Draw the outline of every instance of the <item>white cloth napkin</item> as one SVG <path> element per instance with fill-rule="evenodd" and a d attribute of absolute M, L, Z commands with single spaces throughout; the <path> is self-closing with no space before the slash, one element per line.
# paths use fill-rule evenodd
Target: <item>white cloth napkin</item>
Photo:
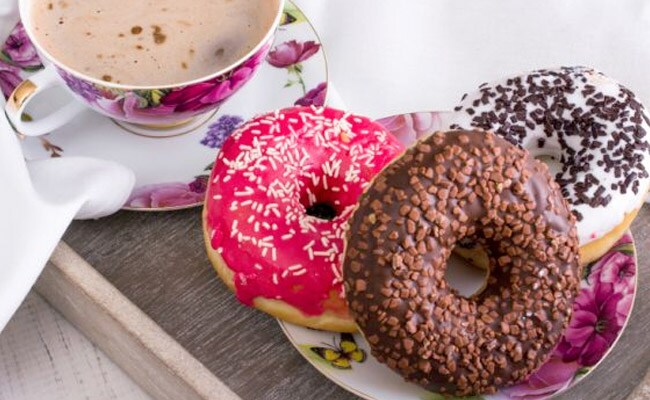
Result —
<path fill-rule="evenodd" d="M 135 181 L 132 171 L 112 162 L 76 157 L 53 159 L 25 163 L 17 138 L 5 117 L 0 115 L 0 183 L 2 190 L 0 197 L 0 331 L 4 327 L 29 291 L 61 237 L 73 218 L 96 218 L 111 214 L 118 210 L 128 198 Z M 0 95 L 0 110 L 4 105 L 4 98 Z"/>
<path fill-rule="evenodd" d="M 18 307 L 37 278 L 53 250 L 73 218 L 83 219 L 97 218 L 111 214 L 118 210 L 128 198 L 135 181 L 133 172 L 115 163 L 80 157 L 69 157 L 25 163 L 16 135 L 6 120 L 4 113 L 0 113 L 0 192 L 0 332 Z M 0 0 L 0 43 L 4 41 L 18 19 L 16 0 Z M 0 93 L 0 110 L 4 110 L 4 98 Z"/>

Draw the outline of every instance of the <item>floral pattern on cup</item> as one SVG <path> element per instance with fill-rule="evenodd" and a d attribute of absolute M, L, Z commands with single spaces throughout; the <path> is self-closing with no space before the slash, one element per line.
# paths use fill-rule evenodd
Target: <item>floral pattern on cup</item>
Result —
<path fill-rule="evenodd" d="M 24 70 L 34 71 L 42 68 L 43 66 L 35 48 L 29 39 L 22 24 L 23 23 L 18 23 L 12 31 L 3 45 L 0 51 L 0 59 Z"/>
<path fill-rule="evenodd" d="M 0 89 L 5 98 L 8 98 L 16 87 L 18 85 L 24 80 L 19 76 L 20 69 L 16 67 L 0 61 Z"/>
<path fill-rule="evenodd" d="M 270 44 L 266 44 L 259 51 L 232 70 L 218 77 L 178 88 L 141 90 L 118 89 L 94 83 L 78 77 L 62 69 L 57 69 L 69 89 L 85 102 L 93 108 L 112 118 L 132 123 L 164 125 L 180 122 L 202 113 L 215 109 L 247 83 L 252 77 L 264 60 L 270 48 Z"/>
<path fill-rule="evenodd" d="M 267 62 L 274 67 L 286 69 L 290 77 L 284 87 L 290 87 L 297 84 L 301 86 L 303 94 L 307 95 L 307 89 L 302 75 L 303 69 L 302 63 L 316 54 L 320 51 L 321 45 L 313 41 L 299 42 L 295 40 L 291 40 L 280 44 L 276 46 L 268 53 Z"/>
<path fill-rule="evenodd" d="M 129 94 L 84 80 L 64 71 L 58 70 L 69 89 L 90 105 L 99 104 L 107 110 L 104 114 L 115 113 L 115 119 L 120 116 L 144 114 L 144 118 L 159 123 L 173 107 L 194 108 L 209 95 L 214 96 L 227 91 L 214 84 L 197 88 L 189 88 L 165 100 L 165 105 L 161 100 L 172 91 L 166 90 L 136 91 Z M 209 165 L 188 183 L 181 181 L 143 186 L 136 190 L 124 206 L 130 209 L 153 209 L 180 208 L 196 206 L 202 203 L 212 165 Z M 42 67 L 40 59 L 34 59 L 31 55 L 38 54 L 26 35 L 20 22 L 5 43 L 0 45 L 0 90 L 9 95 L 22 80 L 28 78 L 36 69 L 35 65 Z M 307 19 L 292 2 L 286 2 L 279 30 L 284 39 L 279 39 L 278 43 L 288 43 L 296 40 L 287 40 L 296 37 L 303 37 L 300 32 L 306 29 L 310 31 L 310 37 L 316 37 L 310 27 L 305 28 Z M 203 139 L 197 140 L 197 145 L 218 150 L 230 133 L 233 125 L 238 125 L 237 119 L 244 119 L 236 115 L 231 115 L 224 119 L 220 117 L 208 127 Z M 286 87 L 290 99 L 301 96 L 296 102 L 310 102 L 317 105 L 324 100 L 327 86 L 325 82 L 308 91 Z M 52 137 L 45 135 L 37 138 L 42 148 L 49 157 L 59 157 L 64 155 L 64 149 L 56 143 L 56 136 Z M 271 47 L 270 43 L 255 56 L 247 68 L 259 66 L 267 61 L 267 55 Z M 231 90 L 246 79 L 250 79 L 251 75 L 242 71 L 229 81 Z M 317 51 L 312 54 L 303 55 L 303 61 L 313 57 L 320 49 L 320 45 L 315 46 L 309 40 L 297 40 L 305 43 L 310 42 L 308 46 L 310 54 L 316 46 Z M 311 81 L 311 75 L 303 74 L 307 85 L 313 85 L 322 79 Z M 210 88 L 204 92 L 196 89 Z M 225 76 L 231 79 L 234 74 Z M 202 99 L 197 93 L 204 94 Z M 288 39 L 286 33 L 290 33 Z"/>
<path fill-rule="evenodd" d="M 24 78 L 20 75 L 22 71 L 32 72 L 43 67 L 35 48 L 29 39 L 24 29 L 23 25 L 19 22 L 12 31 L 0 48 L 0 90 L 6 99 L 12 93 L 16 86 L 20 84 Z"/>

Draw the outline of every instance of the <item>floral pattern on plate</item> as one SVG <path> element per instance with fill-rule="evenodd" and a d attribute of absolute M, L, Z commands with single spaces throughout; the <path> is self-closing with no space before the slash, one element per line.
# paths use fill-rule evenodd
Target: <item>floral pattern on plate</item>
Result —
<path fill-rule="evenodd" d="M 324 105 L 326 98 L 328 77 L 325 57 L 318 36 L 305 16 L 292 2 L 288 0 L 274 43 L 249 62 L 259 66 L 259 72 L 204 125 L 184 136 L 159 139 L 144 138 L 124 132 L 109 120 L 89 111 L 80 120 L 46 136 L 25 139 L 21 142 L 27 159 L 77 155 L 103 158 L 119 162 L 133 169 L 136 174 L 136 188 L 125 205 L 127 209 L 153 211 L 185 208 L 202 205 L 212 163 L 224 141 L 241 122 L 259 113 L 296 104 Z M 229 75 L 227 82 L 218 80 L 198 87 L 190 86 L 177 90 L 138 91 L 127 94 L 111 91 L 64 74 L 77 95 L 88 101 L 100 103 L 109 115 L 140 115 L 159 121 L 171 110 L 199 110 L 206 101 L 217 101 L 230 91 L 236 90 L 251 74 L 241 69 Z M 42 68 L 34 48 L 19 23 L 0 50 L 0 90 L 8 94 L 35 70 Z M 284 63 L 294 62 L 281 68 L 271 64 L 266 52 L 275 51 L 275 56 Z M 287 58 L 287 46 L 301 50 L 297 58 Z M 75 133 L 85 129 L 92 132 L 85 131 L 83 140 L 75 139 Z M 287 74 L 294 83 L 287 86 Z"/>
<path fill-rule="evenodd" d="M 442 128 L 443 124 L 443 118 L 450 113 L 444 112 L 417 112 L 413 113 L 402 114 L 388 117 L 376 120 L 394 135 L 406 146 L 410 146 L 417 140 Z"/>
<path fill-rule="evenodd" d="M 603 360 L 621 335 L 630 315 L 637 287 L 637 265 L 632 235 L 628 232 L 601 258 L 584 269 L 581 285 L 581 291 L 574 304 L 574 313 L 568 327 L 554 352 L 546 363 L 525 381 L 517 385 L 501 389 L 497 394 L 464 398 L 464 400 L 538 400 L 547 399 L 579 382 Z M 383 400 L 449 400 L 453 398 L 426 391 L 416 385 L 405 382 L 401 377 L 371 357 L 363 363 L 355 364 L 349 369 L 341 370 L 327 363 L 316 360 L 310 349 L 318 343 L 327 342 L 332 334 L 303 328 L 280 321 L 281 327 L 292 343 L 308 361 L 327 377 L 344 388 L 366 399 Z M 379 120 L 399 137 L 413 139 L 434 131 L 438 113 L 418 113 Z M 360 334 L 355 334 L 356 341 L 361 349 L 370 355 L 370 350 Z"/>
<path fill-rule="evenodd" d="M 354 335 L 347 333 L 341 333 L 338 335 L 333 335 L 332 343 L 322 343 L 318 345 L 304 345 L 301 347 L 304 354 L 317 362 L 321 362 L 330 367 L 343 370 L 353 369 L 353 362 L 362 363 L 367 359 L 366 351 L 360 348 L 356 342 Z"/>

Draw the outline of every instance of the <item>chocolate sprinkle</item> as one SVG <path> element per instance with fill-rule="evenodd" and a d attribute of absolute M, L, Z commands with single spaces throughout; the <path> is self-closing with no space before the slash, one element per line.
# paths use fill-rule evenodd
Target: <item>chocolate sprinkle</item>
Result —
<path fill-rule="evenodd" d="M 378 175 L 361 199 L 359 207 L 351 219 L 344 265 L 344 277 L 348 304 L 375 357 L 411 381 L 436 392 L 464 396 L 496 392 L 497 387 L 515 384 L 525 379 L 548 359 L 570 319 L 573 302 L 578 293 L 581 271 L 575 220 L 546 166 L 524 151 L 491 133 L 479 131 L 437 132 L 408 150 Z M 461 297 L 445 280 L 446 263 L 453 249 L 467 238 L 481 245 L 489 257 L 490 273 L 486 289 L 470 298 Z"/>
<path fill-rule="evenodd" d="M 525 75 L 512 77 L 498 83 L 482 85 L 476 93 L 463 96 L 462 104 L 454 109 L 462 115 L 450 125 L 452 129 L 465 128 L 490 130 L 521 147 L 547 149 L 553 153 L 558 147 L 562 150 L 558 158 L 563 167 L 555 177 L 569 203 L 575 206 L 586 205 L 592 208 L 605 208 L 611 201 L 613 195 L 631 193 L 641 195 L 639 181 L 650 177 L 644 161 L 650 154 L 650 146 L 647 135 L 648 119 L 645 109 L 630 90 L 606 77 L 601 73 L 586 67 L 564 67 L 557 69 L 538 70 Z M 614 178 L 614 182 L 604 183 L 591 173 L 595 169 Z M 573 212 L 580 222 L 583 216 L 578 212 Z M 538 137 L 533 145 L 528 144 L 532 137 Z"/>

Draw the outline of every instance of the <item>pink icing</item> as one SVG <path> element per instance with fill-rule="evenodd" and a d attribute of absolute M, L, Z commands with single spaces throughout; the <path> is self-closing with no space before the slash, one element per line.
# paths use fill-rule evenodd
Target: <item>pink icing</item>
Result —
<path fill-rule="evenodd" d="M 380 125 L 365 118 L 329 108 L 294 107 L 255 118 L 239 129 L 227 140 L 216 160 L 207 197 L 207 225 L 212 247 L 217 250 L 234 273 L 237 296 L 243 303 L 250 305 L 257 296 L 282 300 L 309 315 L 319 315 L 329 308 L 331 295 L 343 300 L 341 267 L 347 221 L 354 209 L 360 195 L 371 179 L 403 149 L 402 145 Z M 316 203 L 328 203 L 336 209 L 338 215 L 331 220 L 320 219 L 306 214 L 307 208 Z"/>

